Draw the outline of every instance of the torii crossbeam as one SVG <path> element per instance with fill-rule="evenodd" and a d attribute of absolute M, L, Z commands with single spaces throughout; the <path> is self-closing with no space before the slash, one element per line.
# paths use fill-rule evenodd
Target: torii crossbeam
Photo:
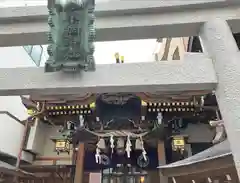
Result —
<path fill-rule="evenodd" d="M 43 68 L 4 68 L 0 69 L 0 95 L 19 95 L 42 94 L 54 95 L 61 94 L 71 94 L 117 92 L 163 92 L 195 90 L 208 90 L 210 91 L 215 88 L 217 81 L 214 69 L 211 60 L 204 55 L 199 53 L 190 53 L 185 55 L 184 60 L 178 61 L 166 61 L 142 63 L 120 64 L 115 64 L 97 65 L 96 72 L 83 72 L 78 74 L 57 72 L 58 73 L 44 73 Z"/>
<path fill-rule="evenodd" d="M 233 32 L 240 32 L 240 1 L 234 0 L 202 0 L 190 1 L 186 0 L 176 1 L 144 1 L 138 0 L 136 1 L 115 1 L 104 3 L 100 3 L 96 4 L 96 17 L 97 41 L 112 41 L 119 40 L 159 38 L 169 37 L 190 36 L 197 35 L 200 26 L 211 18 L 218 17 L 222 19 L 227 20 Z M 46 34 L 49 30 L 47 22 L 48 12 L 46 6 L 27 7 L 7 8 L 0 8 L 0 46 L 17 46 L 28 45 L 47 44 L 47 38 Z"/>

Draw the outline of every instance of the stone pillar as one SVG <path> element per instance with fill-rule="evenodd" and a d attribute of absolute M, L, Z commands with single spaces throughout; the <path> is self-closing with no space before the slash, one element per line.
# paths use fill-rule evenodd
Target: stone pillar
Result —
<path fill-rule="evenodd" d="M 240 177 L 240 147 L 239 143 L 240 135 L 240 54 L 235 40 L 230 29 L 230 28 L 225 20 L 218 19 L 214 19 L 207 22 L 200 28 L 200 36 L 205 50 L 212 60 L 215 68 L 218 80 L 218 85 L 216 89 L 216 95 L 218 103 L 222 116 L 232 151 L 237 172 L 239 179 Z"/>

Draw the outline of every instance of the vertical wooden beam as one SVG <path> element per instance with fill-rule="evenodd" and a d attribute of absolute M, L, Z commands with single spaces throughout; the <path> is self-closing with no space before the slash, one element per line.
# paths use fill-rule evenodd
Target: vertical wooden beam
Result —
<path fill-rule="evenodd" d="M 166 159 L 165 148 L 164 141 L 159 141 L 158 144 L 157 148 L 158 152 L 158 162 L 159 166 L 162 165 L 166 164 Z M 159 173 L 160 183 L 167 183 L 168 181 L 168 177 L 163 176 L 160 171 Z"/>
<path fill-rule="evenodd" d="M 186 152 L 187 150 L 188 157 L 192 156 L 192 151 L 191 144 L 186 144 L 185 146 Z"/>
<path fill-rule="evenodd" d="M 67 183 L 68 175 L 68 173 L 67 172 L 63 172 L 63 183 Z"/>
<path fill-rule="evenodd" d="M 158 157 L 159 167 L 161 165 L 165 165 L 166 164 L 166 160 L 165 149 L 164 141 L 158 141 L 158 146 L 157 147 L 158 153 Z"/>
<path fill-rule="evenodd" d="M 83 183 L 84 167 L 84 158 L 85 152 L 84 143 L 80 143 L 78 149 L 77 155 L 76 166 L 75 170 L 74 183 Z"/>

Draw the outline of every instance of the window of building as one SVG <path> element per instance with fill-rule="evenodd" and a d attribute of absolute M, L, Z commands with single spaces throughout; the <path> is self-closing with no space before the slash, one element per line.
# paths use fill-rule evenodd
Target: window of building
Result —
<path fill-rule="evenodd" d="M 25 51 L 29 54 L 31 54 L 32 48 L 34 46 L 24 46 Z"/>
<path fill-rule="evenodd" d="M 43 52 L 43 47 L 40 45 L 35 45 L 33 46 L 23 46 L 23 47 L 28 54 L 36 65 L 37 66 L 39 67 L 41 63 Z"/>
<path fill-rule="evenodd" d="M 179 47 L 177 47 L 174 52 L 172 58 L 172 60 L 180 60 L 180 58 Z"/>

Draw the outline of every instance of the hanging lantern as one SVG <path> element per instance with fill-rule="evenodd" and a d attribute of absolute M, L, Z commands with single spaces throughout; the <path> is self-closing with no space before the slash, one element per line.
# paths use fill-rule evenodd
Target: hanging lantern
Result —
<path fill-rule="evenodd" d="M 145 178 L 146 177 L 142 176 L 140 178 L 140 183 L 144 183 L 145 182 Z"/>
<path fill-rule="evenodd" d="M 52 141 L 55 142 L 55 151 L 58 153 L 56 154 L 64 153 L 68 153 L 69 155 L 70 151 L 70 142 L 67 138 L 63 138 L 59 137 L 61 138 L 53 138 Z"/>
<path fill-rule="evenodd" d="M 172 142 L 172 147 L 173 151 L 178 151 L 179 149 L 182 153 L 185 149 L 185 141 L 184 136 L 173 136 L 172 139 L 173 137 Z"/>
<path fill-rule="evenodd" d="M 122 155 L 123 154 L 125 153 L 125 149 L 124 148 L 125 144 L 124 143 L 124 139 L 120 138 L 117 140 L 117 147 L 116 145 L 117 151 L 117 153 Z"/>

